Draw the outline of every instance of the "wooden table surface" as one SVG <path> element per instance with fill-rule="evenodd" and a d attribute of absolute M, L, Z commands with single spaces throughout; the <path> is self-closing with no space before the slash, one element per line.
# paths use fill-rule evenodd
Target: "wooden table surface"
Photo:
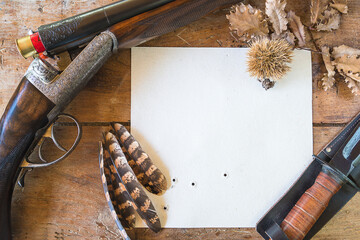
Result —
<path fill-rule="evenodd" d="M 69 158 L 55 166 L 31 172 L 26 179 L 26 187 L 23 191 L 17 187 L 13 195 L 12 220 L 14 239 L 115 239 L 120 235 L 109 213 L 99 176 L 97 153 L 97 142 L 102 131 L 106 129 L 110 121 L 119 121 L 129 126 L 131 122 L 130 113 L 130 50 L 122 50 L 111 58 L 88 85 L 67 108 L 66 112 L 76 116 L 83 126 L 84 134 L 80 145 Z M 0 112 L 2 113 L 10 97 L 26 70 L 31 60 L 24 60 L 18 53 L 13 39 L 24 36 L 29 29 L 36 30 L 38 26 L 68 17 L 115 1 L 113 0 L 64 0 L 60 1 L 40 0 L 1 0 L 0 6 Z M 320 55 L 313 52 L 313 111 L 314 151 L 317 152 L 343 128 L 360 110 L 360 97 L 354 97 L 338 75 L 336 87 L 325 93 L 318 84 L 325 70 Z M 238 47 L 239 45 L 229 33 L 225 15 L 228 9 L 215 12 L 188 26 L 144 44 L 148 46 L 205 47 Z M 145 229 L 137 229 L 129 233 L 135 239 L 261 239 L 254 229 L 235 228 L 237 229 L 164 229 L 160 234 L 154 234 Z M 360 198 L 357 194 L 313 239 L 360 239 Z M 327 33 L 314 33 L 314 37 L 319 45 L 326 44 L 333 46 L 344 44 L 360 49 L 360 2 L 356 0 L 348 0 L 349 14 L 344 15 L 339 31 Z M 289 0 L 287 9 L 294 11 L 309 25 L 309 11 L 310 0 L 299 1 Z M 255 0 L 248 2 L 264 10 L 264 1 Z M 65 130 L 60 135 L 68 137 Z"/>

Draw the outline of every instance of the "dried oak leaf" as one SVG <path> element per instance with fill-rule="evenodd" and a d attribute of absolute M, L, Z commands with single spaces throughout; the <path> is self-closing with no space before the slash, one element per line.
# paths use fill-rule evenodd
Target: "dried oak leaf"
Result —
<path fill-rule="evenodd" d="M 311 15 L 310 19 L 312 24 L 318 23 L 317 22 L 318 18 L 321 13 L 326 9 L 329 3 L 329 0 L 311 0 L 310 8 L 311 14 Z"/>
<path fill-rule="evenodd" d="M 317 31 L 330 31 L 338 29 L 340 24 L 341 17 L 339 11 L 333 8 L 329 8 L 331 9 L 326 9 L 323 14 L 319 17 L 319 21 L 317 25 L 316 26 Z"/>
<path fill-rule="evenodd" d="M 335 65 L 338 72 L 345 76 L 349 77 L 356 81 L 360 82 L 360 60 L 357 55 L 343 55 L 343 56 L 336 58 L 335 59 L 331 64 Z"/>
<path fill-rule="evenodd" d="M 279 35 L 275 34 L 277 33 L 273 33 L 272 32 L 271 37 L 272 40 L 285 39 L 290 45 L 295 46 L 295 35 L 289 31 L 287 31 Z"/>
<path fill-rule="evenodd" d="M 332 54 L 333 58 L 338 58 L 344 55 L 360 55 L 360 50 L 358 49 L 353 48 L 345 45 L 342 45 L 338 47 L 334 47 L 333 50 Z"/>
<path fill-rule="evenodd" d="M 345 77 L 345 81 L 347 84 L 347 85 L 351 90 L 353 94 L 357 96 L 360 95 L 360 83 L 348 77 Z"/>
<path fill-rule="evenodd" d="M 296 15 L 293 11 L 289 11 L 291 12 L 288 12 L 287 17 L 289 24 L 290 29 L 298 40 L 298 45 L 301 47 L 305 46 L 306 42 L 306 37 L 304 27 L 300 19 L 300 17 L 296 16 Z"/>
<path fill-rule="evenodd" d="M 333 66 L 331 61 L 330 50 L 328 46 L 322 46 L 321 51 L 322 49 L 322 55 L 325 66 L 327 70 L 327 73 L 325 73 L 323 78 L 322 79 L 322 84 L 325 91 L 326 91 L 329 89 L 333 86 L 335 82 L 335 77 L 334 79 L 335 73 L 335 67 Z"/>
<path fill-rule="evenodd" d="M 284 9 L 285 9 L 286 4 L 286 0 L 280 1 L 282 0 L 267 0 L 265 4 L 266 4 L 266 8 L 265 11 L 270 21 L 271 22 L 276 34 L 279 35 L 284 31 L 288 30 L 287 29 L 288 19 L 287 21 L 286 15 L 287 15 Z"/>
<path fill-rule="evenodd" d="M 230 14 L 226 16 L 230 23 L 230 30 L 235 31 L 237 35 L 245 40 L 249 40 L 254 37 L 266 36 L 269 32 L 267 21 L 265 20 L 263 15 L 261 11 L 255 8 L 250 5 L 244 5 L 242 2 L 240 5 L 236 5 L 230 13 Z"/>
<path fill-rule="evenodd" d="M 331 7 L 335 9 L 344 14 L 348 13 L 348 6 L 346 4 L 340 3 L 331 3 L 330 6 Z"/>

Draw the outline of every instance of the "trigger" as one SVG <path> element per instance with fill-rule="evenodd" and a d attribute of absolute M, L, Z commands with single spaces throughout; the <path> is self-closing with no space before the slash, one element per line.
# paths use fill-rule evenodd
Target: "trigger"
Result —
<path fill-rule="evenodd" d="M 57 141 L 55 137 L 54 130 L 54 124 L 52 124 L 50 128 L 51 128 L 50 138 L 51 138 L 53 142 L 56 146 L 56 147 L 64 152 L 65 152 L 69 151 L 67 150 L 59 143 Z"/>
<path fill-rule="evenodd" d="M 43 139 L 46 138 L 52 138 L 54 123 L 50 125 L 46 130 L 42 137 Z"/>
<path fill-rule="evenodd" d="M 25 177 L 28 171 L 32 171 L 29 169 L 22 168 L 19 175 L 18 180 L 17 182 L 20 187 L 23 188 L 25 187 Z"/>

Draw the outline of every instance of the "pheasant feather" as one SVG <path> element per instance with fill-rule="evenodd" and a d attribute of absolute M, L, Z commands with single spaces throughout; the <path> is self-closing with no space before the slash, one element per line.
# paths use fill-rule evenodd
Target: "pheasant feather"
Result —
<path fill-rule="evenodd" d="M 148 188 L 152 190 L 150 192 L 157 194 L 162 194 L 167 188 L 167 183 L 166 179 L 164 175 L 155 165 L 147 154 L 143 150 L 140 145 L 132 135 L 128 131 L 124 126 L 118 123 L 113 123 L 112 126 L 114 128 L 116 135 L 119 140 L 120 144 L 124 147 L 126 151 L 135 162 L 141 172 L 145 173 L 145 175 L 148 179 L 145 180 L 146 182 L 145 186 L 148 185 Z"/>
<path fill-rule="evenodd" d="M 151 201 L 146 194 L 140 184 L 136 178 L 135 174 L 129 165 L 125 156 L 121 149 L 120 145 L 116 138 L 112 133 L 109 132 L 105 134 L 105 147 L 109 152 L 113 163 L 110 167 L 111 171 L 114 176 L 116 181 L 123 184 L 126 190 L 121 192 L 131 199 L 133 203 L 136 210 L 149 227 L 149 228 L 155 232 L 159 232 L 161 228 L 160 220 L 153 205 Z"/>

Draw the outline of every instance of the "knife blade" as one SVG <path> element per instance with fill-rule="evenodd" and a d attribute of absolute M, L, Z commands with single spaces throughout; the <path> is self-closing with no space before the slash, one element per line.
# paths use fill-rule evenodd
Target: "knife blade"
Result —
<path fill-rule="evenodd" d="M 359 145 L 360 137 L 360 131 L 359 124 L 354 131 L 339 150 L 330 162 L 329 164 L 335 168 L 336 169 L 340 171 L 346 176 L 348 176 L 352 171 L 360 162 L 360 143 Z"/>

